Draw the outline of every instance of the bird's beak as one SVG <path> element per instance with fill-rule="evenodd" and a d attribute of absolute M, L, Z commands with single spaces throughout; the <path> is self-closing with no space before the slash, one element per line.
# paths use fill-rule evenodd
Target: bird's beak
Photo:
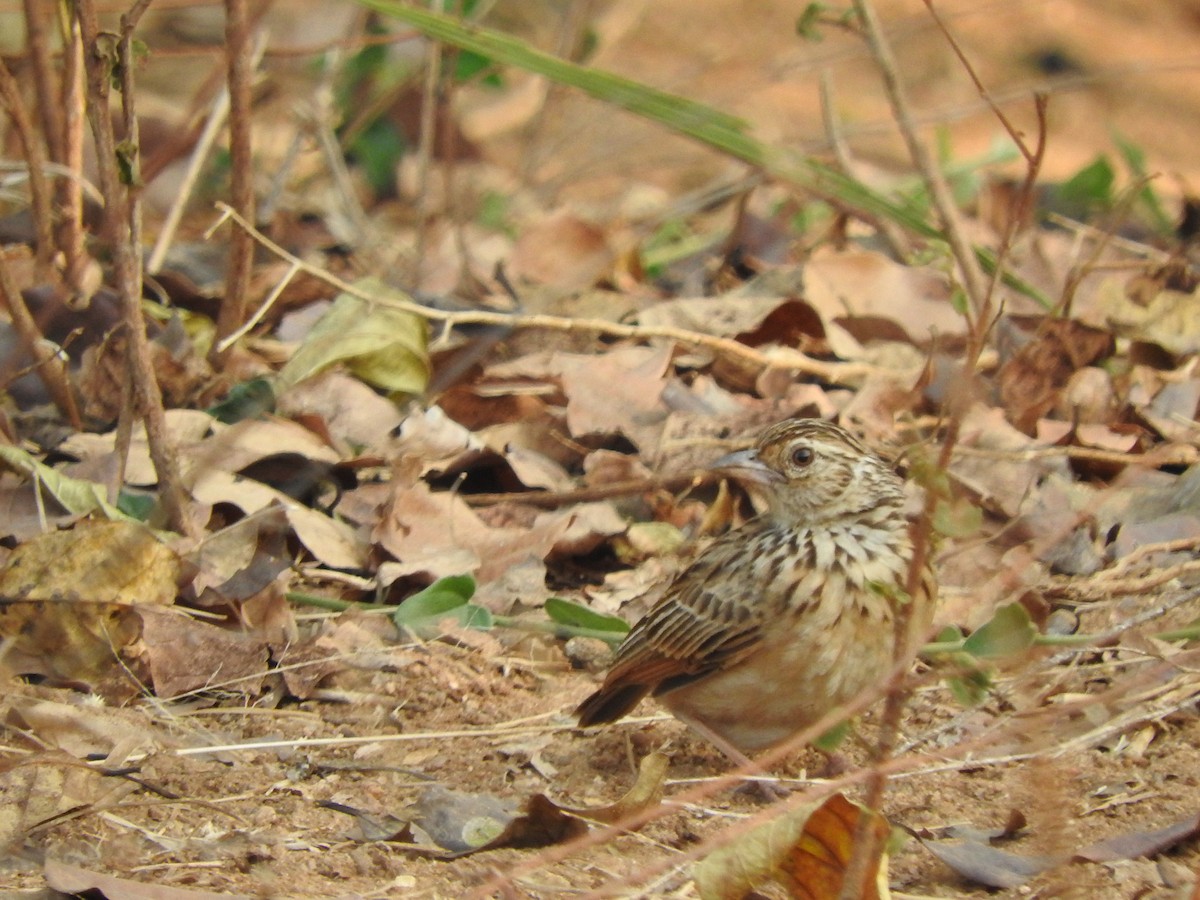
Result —
<path fill-rule="evenodd" d="M 783 476 L 763 463 L 754 449 L 735 452 L 719 458 L 708 467 L 719 474 L 741 481 L 768 486 L 782 483 L 786 480 Z"/>

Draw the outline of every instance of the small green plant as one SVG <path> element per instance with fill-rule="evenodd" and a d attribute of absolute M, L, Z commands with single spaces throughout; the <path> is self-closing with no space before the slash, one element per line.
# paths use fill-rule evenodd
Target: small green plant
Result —
<path fill-rule="evenodd" d="M 580 636 L 597 638 L 611 644 L 618 644 L 629 630 L 629 625 L 619 617 L 598 613 L 583 605 L 554 596 L 546 600 L 544 608 L 548 621 L 495 614 L 484 607 L 471 601 L 476 589 L 476 583 L 470 575 L 444 577 L 404 600 L 393 612 L 393 620 L 398 627 L 409 630 L 421 638 L 432 639 L 443 633 L 443 624 L 448 620 L 457 626 L 485 630 L 500 627 L 549 633 L 560 639 Z"/>
<path fill-rule="evenodd" d="M 1085 221 L 1128 207 L 1154 233 L 1165 236 L 1172 233 L 1174 225 L 1153 185 L 1145 164 L 1145 155 L 1141 148 L 1115 131 L 1112 138 L 1125 169 L 1125 185 L 1121 184 L 1120 174 L 1107 153 L 1101 153 L 1064 182 L 1052 188 L 1048 200 L 1049 207 L 1062 215 Z"/>

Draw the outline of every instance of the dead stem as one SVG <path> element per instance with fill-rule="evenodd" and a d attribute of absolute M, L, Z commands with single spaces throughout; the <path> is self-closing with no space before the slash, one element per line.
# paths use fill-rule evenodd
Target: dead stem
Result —
<path fill-rule="evenodd" d="M 84 57 L 89 89 L 88 114 L 96 144 L 100 188 L 106 199 L 106 232 L 112 240 L 113 274 L 121 303 L 128 350 L 129 371 L 137 413 L 145 423 L 149 449 L 159 480 L 163 507 L 170 527 L 182 533 L 195 536 L 197 529 L 188 512 L 186 494 L 182 485 L 174 447 L 167 430 L 162 395 L 155 376 L 141 304 L 142 285 L 140 251 L 133 241 L 139 230 L 130 223 L 137 206 L 131 203 L 130 188 L 122 179 L 110 101 L 112 66 L 117 61 L 108 54 L 130 45 L 127 39 L 116 46 L 100 37 L 96 0 L 79 0 L 73 7 L 84 45 L 90 49 Z M 149 3 L 139 2 L 121 22 L 124 35 L 131 37 L 140 13 Z M 123 103 L 131 107 L 134 98 L 127 82 L 132 81 L 133 61 L 126 59 Z M 123 157 L 136 164 L 136 146 L 129 146 Z"/>
<path fill-rule="evenodd" d="M 8 269 L 7 259 L 0 253 L 0 296 L 8 308 L 12 324 L 30 358 L 36 361 L 36 370 L 58 409 L 67 419 L 73 428 L 81 430 L 83 426 L 63 358 L 44 338 Z"/>
<path fill-rule="evenodd" d="M 225 0 L 225 31 L 229 100 L 229 123 L 231 166 L 231 205 L 248 221 L 255 221 L 255 209 L 252 136 L 252 78 L 253 74 L 252 47 L 247 0 Z M 218 316 L 216 336 L 208 358 L 215 368 L 219 367 L 228 351 L 223 349 L 222 339 L 238 330 L 244 322 L 252 273 L 254 242 L 248 234 L 237 232 L 231 237 L 225 291 Z"/>
<path fill-rule="evenodd" d="M 46 153 L 33 128 L 33 124 L 17 83 L 4 61 L 0 58 L 0 101 L 7 112 L 21 147 L 28 171 L 28 180 L 36 238 L 36 276 L 40 281 L 49 282 L 52 277 L 51 261 L 54 251 L 53 226 L 53 215 L 47 183 Z"/>

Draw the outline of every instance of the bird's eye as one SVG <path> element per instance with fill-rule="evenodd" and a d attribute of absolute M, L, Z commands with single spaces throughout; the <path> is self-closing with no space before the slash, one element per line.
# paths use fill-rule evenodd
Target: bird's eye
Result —
<path fill-rule="evenodd" d="M 804 467 L 811 463 L 814 458 L 814 452 L 809 446 L 800 446 L 793 449 L 791 453 L 791 462 L 798 467 Z"/>

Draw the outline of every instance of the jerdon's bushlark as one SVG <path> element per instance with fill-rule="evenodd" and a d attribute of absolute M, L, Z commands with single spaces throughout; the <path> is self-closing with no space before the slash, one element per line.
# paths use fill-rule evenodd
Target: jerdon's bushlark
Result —
<path fill-rule="evenodd" d="M 647 694 L 657 697 L 669 710 L 735 759 L 778 745 L 866 690 L 881 685 L 900 658 L 911 658 L 930 626 L 937 584 L 928 565 L 921 571 L 915 596 L 908 598 L 904 589 L 914 552 L 910 524 L 904 513 L 904 485 L 892 468 L 841 427 L 816 419 L 793 419 L 768 428 L 754 447 L 719 459 L 712 468 L 742 482 L 765 497 L 766 511 L 714 541 L 670 586 L 662 600 L 635 624 L 621 645 L 603 683 L 576 711 L 582 726 L 611 722 L 628 714 Z M 900 605 L 908 603 L 905 644 L 896 654 L 896 618 Z"/>

